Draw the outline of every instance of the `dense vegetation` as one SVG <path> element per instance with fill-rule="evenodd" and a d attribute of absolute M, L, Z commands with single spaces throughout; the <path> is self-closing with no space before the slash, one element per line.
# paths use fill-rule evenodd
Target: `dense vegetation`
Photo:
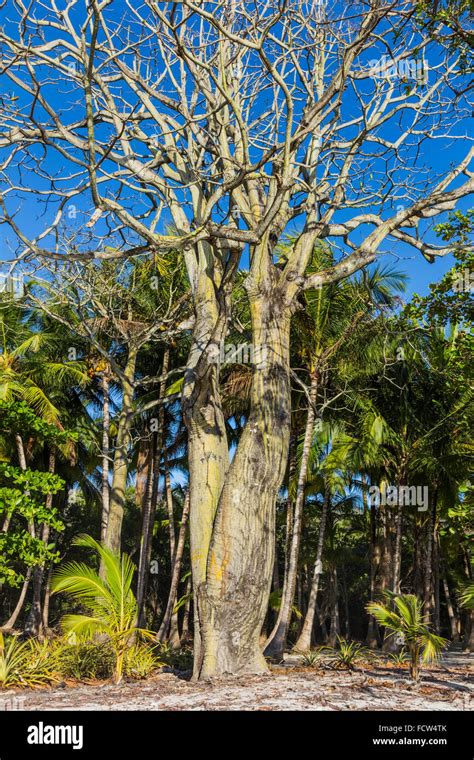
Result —
<path fill-rule="evenodd" d="M 104 655 L 119 680 L 134 626 L 157 632 L 153 638 L 169 647 L 187 646 L 193 635 L 193 611 L 187 519 L 189 511 L 186 438 L 180 405 L 183 365 L 192 324 L 185 281 L 175 254 L 156 261 L 144 258 L 118 264 L 64 265 L 54 275 L 30 280 L 21 298 L 4 293 L 1 302 L 0 404 L 1 454 L 1 611 L 4 630 L 24 631 L 40 639 L 72 632 L 78 642 L 101 631 L 110 643 Z M 293 318 L 291 342 L 292 411 L 291 442 L 287 471 L 277 504 L 277 533 L 272 591 L 262 637 L 267 655 L 279 658 L 289 646 L 303 652 L 318 644 L 343 647 L 351 638 L 389 650 L 401 648 L 378 604 L 384 593 L 414 595 L 423 630 L 472 648 L 472 507 L 473 493 L 470 481 L 472 410 L 472 306 L 469 292 L 456 286 L 460 271 L 471 263 L 464 246 L 469 216 L 456 213 L 438 233 L 459 237 L 458 263 L 425 297 L 403 304 L 405 277 L 394 269 L 377 267 L 353 278 L 307 292 Z M 238 284 L 232 295 L 236 317 L 224 349 L 220 349 L 221 379 L 229 438 L 234 447 L 245 424 L 252 364 L 246 352 L 249 317 Z M 84 533 L 107 544 L 108 519 L 114 502 L 123 512 L 120 547 L 132 561 L 79 536 Z M 313 253 L 313 268 L 327 265 L 332 254 L 324 247 Z M 115 616 L 120 592 L 128 602 L 125 622 Z M 104 564 L 99 569 L 87 548 L 97 548 Z M 85 642 L 84 669 L 90 653 Z"/>

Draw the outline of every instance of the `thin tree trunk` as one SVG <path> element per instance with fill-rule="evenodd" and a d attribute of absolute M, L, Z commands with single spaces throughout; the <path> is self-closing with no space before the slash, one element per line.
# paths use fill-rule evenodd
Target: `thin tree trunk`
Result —
<path fill-rule="evenodd" d="M 142 522 L 139 560 L 137 578 L 137 595 L 136 593 L 138 611 L 137 618 L 137 627 L 145 627 L 145 612 L 146 606 L 145 601 L 145 588 L 150 567 L 151 553 L 148 551 L 151 544 L 151 537 L 154 514 L 153 506 L 154 502 L 154 494 L 157 487 L 155 482 L 158 478 L 156 466 L 159 474 L 158 434 L 152 434 L 147 454 L 148 459 L 146 488 L 143 496 L 142 507 Z"/>
<path fill-rule="evenodd" d="M 128 455 L 133 408 L 133 399 L 135 383 L 135 371 L 137 356 L 137 349 L 130 346 L 121 384 L 123 396 L 115 445 L 112 480 L 109 505 L 109 513 L 104 543 L 106 547 L 116 553 L 121 551 L 121 534 L 125 502 L 126 488 L 128 472 Z"/>
<path fill-rule="evenodd" d="M 313 370 L 311 378 L 310 394 L 302 453 L 299 471 L 294 511 L 294 517 L 291 544 L 289 554 L 288 571 L 283 589 L 281 604 L 277 621 L 266 645 L 265 655 L 281 660 L 286 646 L 295 592 L 299 552 L 303 520 L 303 513 L 308 464 L 314 434 L 315 422 L 315 407 L 317 399 L 318 379 L 318 372 Z"/>
<path fill-rule="evenodd" d="M 293 650 L 304 652 L 310 650 L 311 644 L 311 637 L 313 628 L 319 584 L 320 576 L 322 572 L 322 558 L 329 500 L 329 492 L 326 488 L 322 509 L 316 557 L 314 566 L 308 605 L 302 629 Z"/>
<path fill-rule="evenodd" d="M 49 612 L 50 606 L 51 586 L 51 582 L 54 566 L 51 562 L 48 571 L 45 586 L 44 594 L 43 609 L 43 613 L 42 622 L 44 631 L 47 632 L 49 628 Z"/>
<path fill-rule="evenodd" d="M 335 566 L 331 569 L 330 580 L 330 619 L 329 646 L 334 647 L 336 646 L 338 636 L 340 635 L 339 615 L 338 596 L 338 584 L 337 569 Z"/>
<path fill-rule="evenodd" d="M 427 624 L 431 621 L 432 591 L 433 563 L 433 536 L 435 527 L 436 505 L 436 493 L 435 493 L 432 506 L 427 523 L 427 530 L 424 578 L 424 619 Z"/>
<path fill-rule="evenodd" d="M 102 463 L 101 486 L 102 503 L 101 522 L 101 542 L 105 544 L 109 516 L 110 502 L 109 467 L 110 445 L 110 418 L 109 377 L 107 371 L 104 371 L 102 378 L 102 391 L 103 395 L 102 410 L 102 446 L 101 455 Z"/>
<path fill-rule="evenodd" d="M 172 570 L 175 554 L 176 546 L 176 540 L 174 520 L 173 498 L 170 474 L 167 456 L 166 447 L 164 447 L 163 455 L 164 479 L 164 484 L 168 518 L 169 539 L 170 557 L 170 564 Z"/>
<path fill-rule="evenodd" d="M 370 511 L 369 540 L 369 569 L 370 575 L 369 602 L 375 601 L 376 578 L 377 568 L 377 517 L 376 506 L 373 501 L 369 506 Z M 377 624 L 373 615 L 370 615 L 369 618 L 366 643 L 369 648 L 374 649 L 379 645 L 379 639 L 377 635 Z"/>
<path fill-rule="evenodd" d="M 149 475 L 147 485 L 146 497 L 143 507 L 143 512 L 137 586 L 138 621 L 138 625 L 143 627 L 145 620 L 145 611 L 146 593 L 151 557 L 153 529 L 157 505 L 161 455 L 163 447 L 164 431 L 164 407 L 161 403 L 158 414 L 157 428 L 154 440 L 154 452 L 150 451 Z M 166 387 L 166 376 L 169 366 L 169 348 L 164 351 L 160 387 L 159 391 L 160 399 L 164 398 Z"/>
<path fill-rule="evenodd" d="M 393 563 L 393 574 L 392 589 L 393 593 L 400 594 L 401 564 L 401 546 L 402 538 L 403 516 L 403 509 L 401 504 L 398 503 L 395 519 L 396 532 L 395 535 L 395 545 Z"/>
<path fill-rule="evenodd" d="M 451 638 L 454 643 L 459 643 L 460 638 L 459 631 L 459 624 L 452 602 L 446 570 L 444 569 L 442 573 L 442 578 L 443 588 L 445 596 L 447 609 L 451 632 Z"/>
<path fill-rule="evenodd" d="M 14 628 L 15 624 L 20 613 L 22 609 L 26 596 L 31 578 L 32 572 L 31 566 L 27 571 L 22 587 L 18 601 L 9 619 L 3 624 L 2 629 L 8 630 Z"/>
<path fill-rule="evenodd" d="M 7 629 L 13 628 L 22 609 L 26 596 L 32 575 L 32 569 L 30 566 L 27 571 L 16 607 L 8 620 L 3 627 Z M 21 470 L 25 471 L 27 468 L 26 456 L 22 436 L 16 433 L 15 440 L 19 464 Z M 28 520 L 28 530 L 31 536 L 34 538 L 36 533 L 34 522 L 33 520 Z M 24 493 L 28 494 L 28 490 Z"/>
<path fill-rule="evenodd" d="M 187 526 L 189 511 L 189 494 L 187 493 L 185 497 L 181 521 L 176 548 L 176 552 L 174 558 L 170 588 L 166 609 L 157 636 L 157 641 L 166 641 L 173 615 L 173 611 L 176 604 L 177 593 L 181 574 L 181 567 L 185 544 Z M 176 619 L 173 632 L 174 640 L 169 637 L 172 646 L 179 646 L 179 636 Z"/>
<path fill-rule="evenodd" d="M 35 636 L 40 636 L 44 633 L 43 626 L 42 595 L 42 589 L 44 573 L 44 564 L 36 566 L 33 571 L 33 601 L 25 628 L 29 633 Z M 53 445 L 49 450 L 48 465 L 48 472 L 54 475 L 56 467 L 56 450 Z M 49 526 L 46 522 L 42 527 L 42 542 L 46 548 L 49 541 L 50 530 Z M 49 492 L 46 496 L 45 505 L 47 512 L 51 511 L 53 500 L 53 494 Z"/>

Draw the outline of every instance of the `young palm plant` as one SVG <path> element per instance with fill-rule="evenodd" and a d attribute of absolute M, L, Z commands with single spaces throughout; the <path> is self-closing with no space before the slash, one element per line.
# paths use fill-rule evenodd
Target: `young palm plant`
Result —
<path fill-rule="evenodd" d="M 439 658 L 443 649 L 447 645 L 447 640 L 431 632 L 430 626 L 423 621 L 423 603 L 413 594 L 396 594 L 387 591 L 384 595 L 387 603 L 373 602 L 367 605 L 367 611 L 383 626 L 389 631 L 389 636 L 399 635 L 403 636 L 405 645 L 410 657 L 410 674 L 413 680 L 417 681 L 419 677 L 421 664 L 431 662 Z"/>
<path fill-rule="evenodd" d="M 97 570 L 83 563 L 72 562 L 59 569 L 53 576 L 52 593 L 65 592 L 84 605 L 89 614 L 68 614 L 63 617 L 61 623 L 63 629 L 67 634 L 84 639 L 90 639 L 100 634 L 106 636 L 112 646 L 115 658 L 114 675 L 114 682 L 119 684 L 122 678 L 125 656 L 137 633 L 151 637 L 151 632 L 136 628 L 137 616 L 137 603 L 131 588 L 135 566 L 127 554 L 116 554 L 87 535 L 81 535 L 75 539 L 74 545 L 91 549 L 96 552 L 104 570 L 102 578 Z"/>

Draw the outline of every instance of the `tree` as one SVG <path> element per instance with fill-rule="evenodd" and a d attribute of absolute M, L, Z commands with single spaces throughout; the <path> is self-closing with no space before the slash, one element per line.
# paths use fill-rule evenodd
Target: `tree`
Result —
<path fill-rule="evenodd" d="M 354 17 L 347 6 L 315 3 L 311 10 L 300 0 L 290 0 L 277 7 L 262 0 L 250 12 L 241 0 L 224 3 L 164 3 L 147 0 L 140 9 L 128 8 L 118 23 L 110 3 L 74 1 L 61 12 L 49 1 L 33 15 L 21 2 L 15 5 L 9 27 L 0 33 L 4 61 L 3 74 L 14 94 L 1 118 L 0 146 L 6 153 L 7 190 L 1 204 L 4 218 L 19 239 L 19 257 L 61 258 L 66 251 L 57 233 L 68 210 L 87 219 L 70 255 L 76 259 L 113 258 L 173 249 L 183 252 L 196 317 L 182 395 L 183 416 L 189 432 L 190 528 L 195 610 L 195 676 L 205 678 L 221 673 L 263 672 L 267 667 L 259 647 L 259 635 L 266 612 L 273 566 L 276 497 L 286 470 L 290 433 L 290 322 L 300 293 L 342 279 L 374 261 L 384 246 L 406 243 L 429 259 L 450 251 L 450 245 L 436 246 L 423 238 L 427 219 L 452 208 L 474 185 L 467 173 L 472 151 L 437 176 L 431 170 L 427 180 L 421 171 L 419 151 L 455 129 L 470 108 L 467 102 L 469 88 L 456 65 L 457 52 L 419 23 L 412 3 L 365 0 Z M 250 265 L 245 285 L 252 325 L 254 355 L 266 357 L 253 367 L 249 414 L 232 461 L 229 452 L 216 354 L 231 319 L 231 290 L 243 258 L 248 254 Z M 54 216 L 32 237 L 11 210 L 13 198 L 30 190 L 56 201 Z M 340 259 L 330 268 L 306 275 L 315 242 L 329 238 L 339 247 Z M 38 161 L 37 145 L 47 153 L 41 164 L 41 188 L 21 182 L 20 166 Z M 291 225 L 298 225 L 297 241 L 283 267 L 275 260 L 276 246 Z M 52 77 L 67 90 L 67 109 L 53 101 L 48 84 Z M 118 245 L 89 247 L 92 226 L 103 235 L 115 235 Z M 57 155 L 69 168 L 59 175 L 48 168 Z M 156 231 L 163 208 L 175 227 Z M 54 40 L 45 40 L 45 29 L 54 23 Z M 49 173 L 50 186 L 44 191 L 44 172 Z M 432 71 L 425 67 L 432 53 Z M 389 49 L 393 60 L 382 58 Z"/>
<path fill-rule="evenodd" d="M 379 602 L 374 602 L 368 605 L 368 611 L 389 631 L 391 636 L 398 634 L 402 635 L 410 656 L 410 674 L 413 680 L 417 681 L 419 677 L 420 663 L 420 656 L 422 661 L 428 663 L 438 658 L 446 644 L 446 640 L 432 632 L 429 627 L 423 621 L 422 605 L 416 596 L 408 594 L 398 595 L 386 592 L 386 604 Z M 393 604 L 394 609 L 390 609 Z"/>

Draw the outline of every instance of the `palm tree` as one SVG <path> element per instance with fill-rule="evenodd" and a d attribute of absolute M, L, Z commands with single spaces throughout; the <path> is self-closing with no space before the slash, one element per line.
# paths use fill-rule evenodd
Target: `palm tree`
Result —
<path fill-rule="evenodd" d="M 423 621 L 423 603 L 413 594 L 397 594 L 387 591 L 384 595 L 387 603 L 377 602 L 371 602 L 367 607 L 368 612 L 376 618 L 377 622 L 388 630 L 390 636 L 402 635 L 410 656 L 410 674 L 413 680 L 418 681 L 420 668 L 420 662 L 428 663 L 438 659 L 447 643 L 447 640 L 433 633 L 429 625 Z"/>
<path fill-rule="evenodd" d="M 137 632 L 146 635 L 152 635 L 147 631 L 136 628 L 137 616 L 137 603 L 131 587 L 136 567 L 126 553 L 118 554 L 101 545 L 90 536 L 82 535 L 73 540 L 73 545 L 91 549 L 95 551 L 104 570 L 102 578 L 98 571 L 83 563 L 73 562 L 68 563 L 54 573 L 52 581 L 52 593 L 65 592 L 88 609 L 89 614 L 67 614 L 62 619 L 61 624 L 64 632 L 80 637 L 91 638 L 99 633 L 105 635 L 113 648 L 115 657 L 114 680 L 118 684 L 122 678 L 124 659 L 127 650 Z"/>
<path fill-rule="evenodd" d="M 304 295 L 304 311 L 296 317 L 294 327 L 297 349 L 295 357 L 297 367 L 306 366 L 309 376 L 306 421 L 302 443 L 296 489 L 294 496 L 292 535 L 279 615 L 265 649 L 265 655 L 281 659 L 285 648 L 295 591 L 309 458 L 314 435 L 319 397 L 327 384 L 329 372 L 334 373 L 337 365 L 350 363 L 346 346 L 361 340 L 360 327 L 372 320 L 375 307 L 392 308 L 395 302 L 395 292 L 404 289 L 404 276 L 389 268 L 374 267 L 371 271 L 352 281 L 339 282 Z M 334 257 L 327 247 L 315 248 L 311 267 L 316 270 L 329 265 Z M 320 539 L 324 538 L 324 519 Z M 359 344 L 359 352 L 364 343 Z"/>

